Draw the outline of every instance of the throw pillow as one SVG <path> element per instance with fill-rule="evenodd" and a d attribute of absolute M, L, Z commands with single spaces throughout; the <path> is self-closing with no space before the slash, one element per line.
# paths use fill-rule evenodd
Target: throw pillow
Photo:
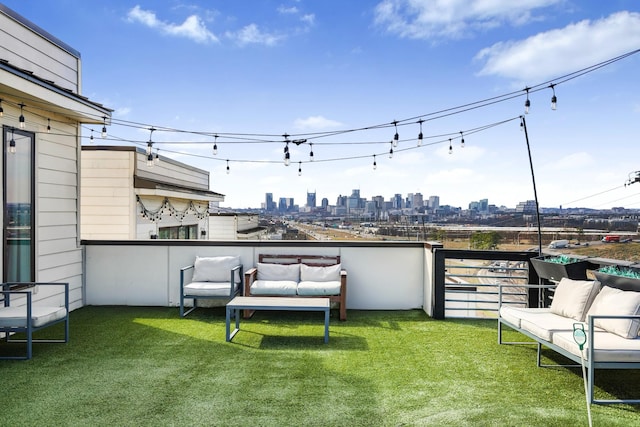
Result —
<path fill-rule="evenodd" d="M 636 315 L 640 314 L 640 292 L 629 291 L 625 291 L 615 288 L 605 286 L 596 297 L 587 315 Z M 615 319 L 599 318 L 594 320 L 594 326 L 599 327 L 607 331 L 628 339 L 637 338 L 640 327 L 640 319 Z"/>
<path fill-rule="evenodd" d="M 597 294 L 600 289 L 600 283 L 596 281 L 575 280 L 566 278 L 562 278 L 555 290 L 551 306 L 550 311 L 561 316 L 571 318 L 581 322 L 584 321 L 587 312 Z"/>
<path fill-rule="evenodd" d="M 192 278 L 192 282 L 229 282 L 232 268 L 240 264 L 240 258 L 237 256 L 221 256 L 219 257 L 196 257 L 194 264 L 194 270 Z M 235 282 L 240 284 L 240 275 L 238 270 L 235 275 Z"/>
<path fill-rule="evenodd" d="M 282 280 L 298 282 L 300 281 L 300 264 L 292 264 L 288 265 L 286 264 L 264 263 L 258 263 L 257 269 L 258 271 L 258 280 L 280 281 Z"/>
<path fill-rule="evenodd" d="M 338 264 L 330 266 L 312 266 L 301 264 L 301 281 L 325 282 L 330 281 L 339 281 L 340 279 L 341 264 Z"/>

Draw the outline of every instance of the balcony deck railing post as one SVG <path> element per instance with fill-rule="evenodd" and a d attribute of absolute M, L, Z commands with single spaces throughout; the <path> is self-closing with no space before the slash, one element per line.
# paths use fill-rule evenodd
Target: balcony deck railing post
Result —
<path fill-rule="evenodd" d="M 436 319 L 441 320 L 445 319 L 445 267 L 446 251 L 437 249 L 433 251 L 434 257 L 433 261 L 434 275 L 434 281 L 433 318 Z"/>

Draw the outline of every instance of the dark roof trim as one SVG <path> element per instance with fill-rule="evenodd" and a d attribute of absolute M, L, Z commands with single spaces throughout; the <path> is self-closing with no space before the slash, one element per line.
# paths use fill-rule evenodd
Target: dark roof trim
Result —
<path fill-rule="evenodd" d="M 40 78 L 29 72 L 11 65 L 8 61 L 0 59 L 0 69 L 8 72 L 31 82 L 53 92 L 73 100 L 84 105 L 100 110 L 106 115 L 110 115 L 114 110 L 108 108 L 96 102 L 90 101 L 89 99 L 70 90 L 57 85 L 50 81 Z"/>
<path fill-rule="evenodd" d="M 170 184 L 146 178 L 144 178 L 134 175 L 134 188 L 159 190 L 176 191 L 211 197 L 214 196 L 224 197 L 225 195 L 211 191 Z"/>
<path fill-rule="evenodd" d="M 77 58 L 81 58 L 80 52 L 65 43 L 37 25 L 17 13 L 3 4 L 0 3 L 0 12 L 3 13 L 41 36 Z"/>

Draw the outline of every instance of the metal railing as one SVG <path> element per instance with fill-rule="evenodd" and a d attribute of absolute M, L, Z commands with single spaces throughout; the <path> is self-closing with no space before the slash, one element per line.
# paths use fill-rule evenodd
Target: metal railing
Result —
<path fill-rule="evenodd" d="M 435 279 L 434 283 L 435 297 L 434 318 L 496 318 L 499 307 L 499 287 L 503 286 L 502 296 L 503 302 L 525 306 L 537 306 L 540 298 L 536 291 L 526 287 L 529 283 L 537 284 L 538 277 L 528 260 L 538 253 L 528 252 L 458 250 L 448 249 L 435 249 Z"/>

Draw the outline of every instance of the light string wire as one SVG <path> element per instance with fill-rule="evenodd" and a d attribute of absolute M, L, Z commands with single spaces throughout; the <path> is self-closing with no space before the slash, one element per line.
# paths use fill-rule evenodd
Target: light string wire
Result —
<path fill-rule="evenodd" d="M 252 143 L 261 144 L 292 142 L 296 145 L 308 143 L 308 139 L 316 139 L 342 135 L 356 132 L 419 124 L 489 106 L 543 90 L 552 89 L 555 93 L 555 88 L 559 85 L 600 69 L 638 53 L 640 48 L 618 56 L 581 69 L 532 86 L 528 86 L 524 89 L 449 108 L 391 122 L 358 128 L 319 132 L 280 135 L 264 133 L 237 133 L 194 131 L 141 123 L 114 118 L 110 118 L 110 126 L 118 126 L 148 130 L 153 128 L 157 132 L 167 132 L 215 138 L 218 143 L 243 144 L 248 144 Z M 36 107 L 38 111 L 34 111 L 22 102 L 13 103 L 0 94 L 3 103 L 17 107 L 22 107 L 23 112 L 36 115 L 50 122 L 50 117 L 42 115 L 39 111 L 49 112 L 45 109 Z M 357 142 L 313 142 L 318 145 L 341 145 L 388 144 L 389 141 L 361 141 Z M 104 140 L 146 146 L 147 141 L 129 139 L 115 136 L 108 132 L 107 138 L 100 138 Z M 176 145 L 181 144 L 210 144 L 214 141 L 154 141 L 154 144 Z M 324 162 L 365 158 L 370 157 L 371 153 L 365 155 L 326 159 L 314 159 L 315 162 Z M 280 163 L 280 161 L 266 160 L 233 160 L 227 159 L 227 161 L 250 163 Z M 446 137 L 463 132 L 467 134 L 475 133 L 473 129 L 465 131 L 457 131 L 441 135 L 428 136 L 425 138 L 439 138 Z M 200 157 L 211 159 L 212 157 L 163 149 L 163 152 Z M 514 119 L 508 119 L 503 121 L 477 128 L 476 132 L 507 122 Z M 95 116 L 96 122 L 107 124 L 105 115 Z M 422 147 L 410 147 L 394 150 L 400 152 Z M 428 146 L 445 142 L 448 138 L 424 145 Z M 416 138 L 400 140 L 397 142 L 416 141 Z M 95 129 L 83 125 L 83 128 L 92 131 Z M 224 141 L 217 140 L 223 136 L 228 140 Z"/>

